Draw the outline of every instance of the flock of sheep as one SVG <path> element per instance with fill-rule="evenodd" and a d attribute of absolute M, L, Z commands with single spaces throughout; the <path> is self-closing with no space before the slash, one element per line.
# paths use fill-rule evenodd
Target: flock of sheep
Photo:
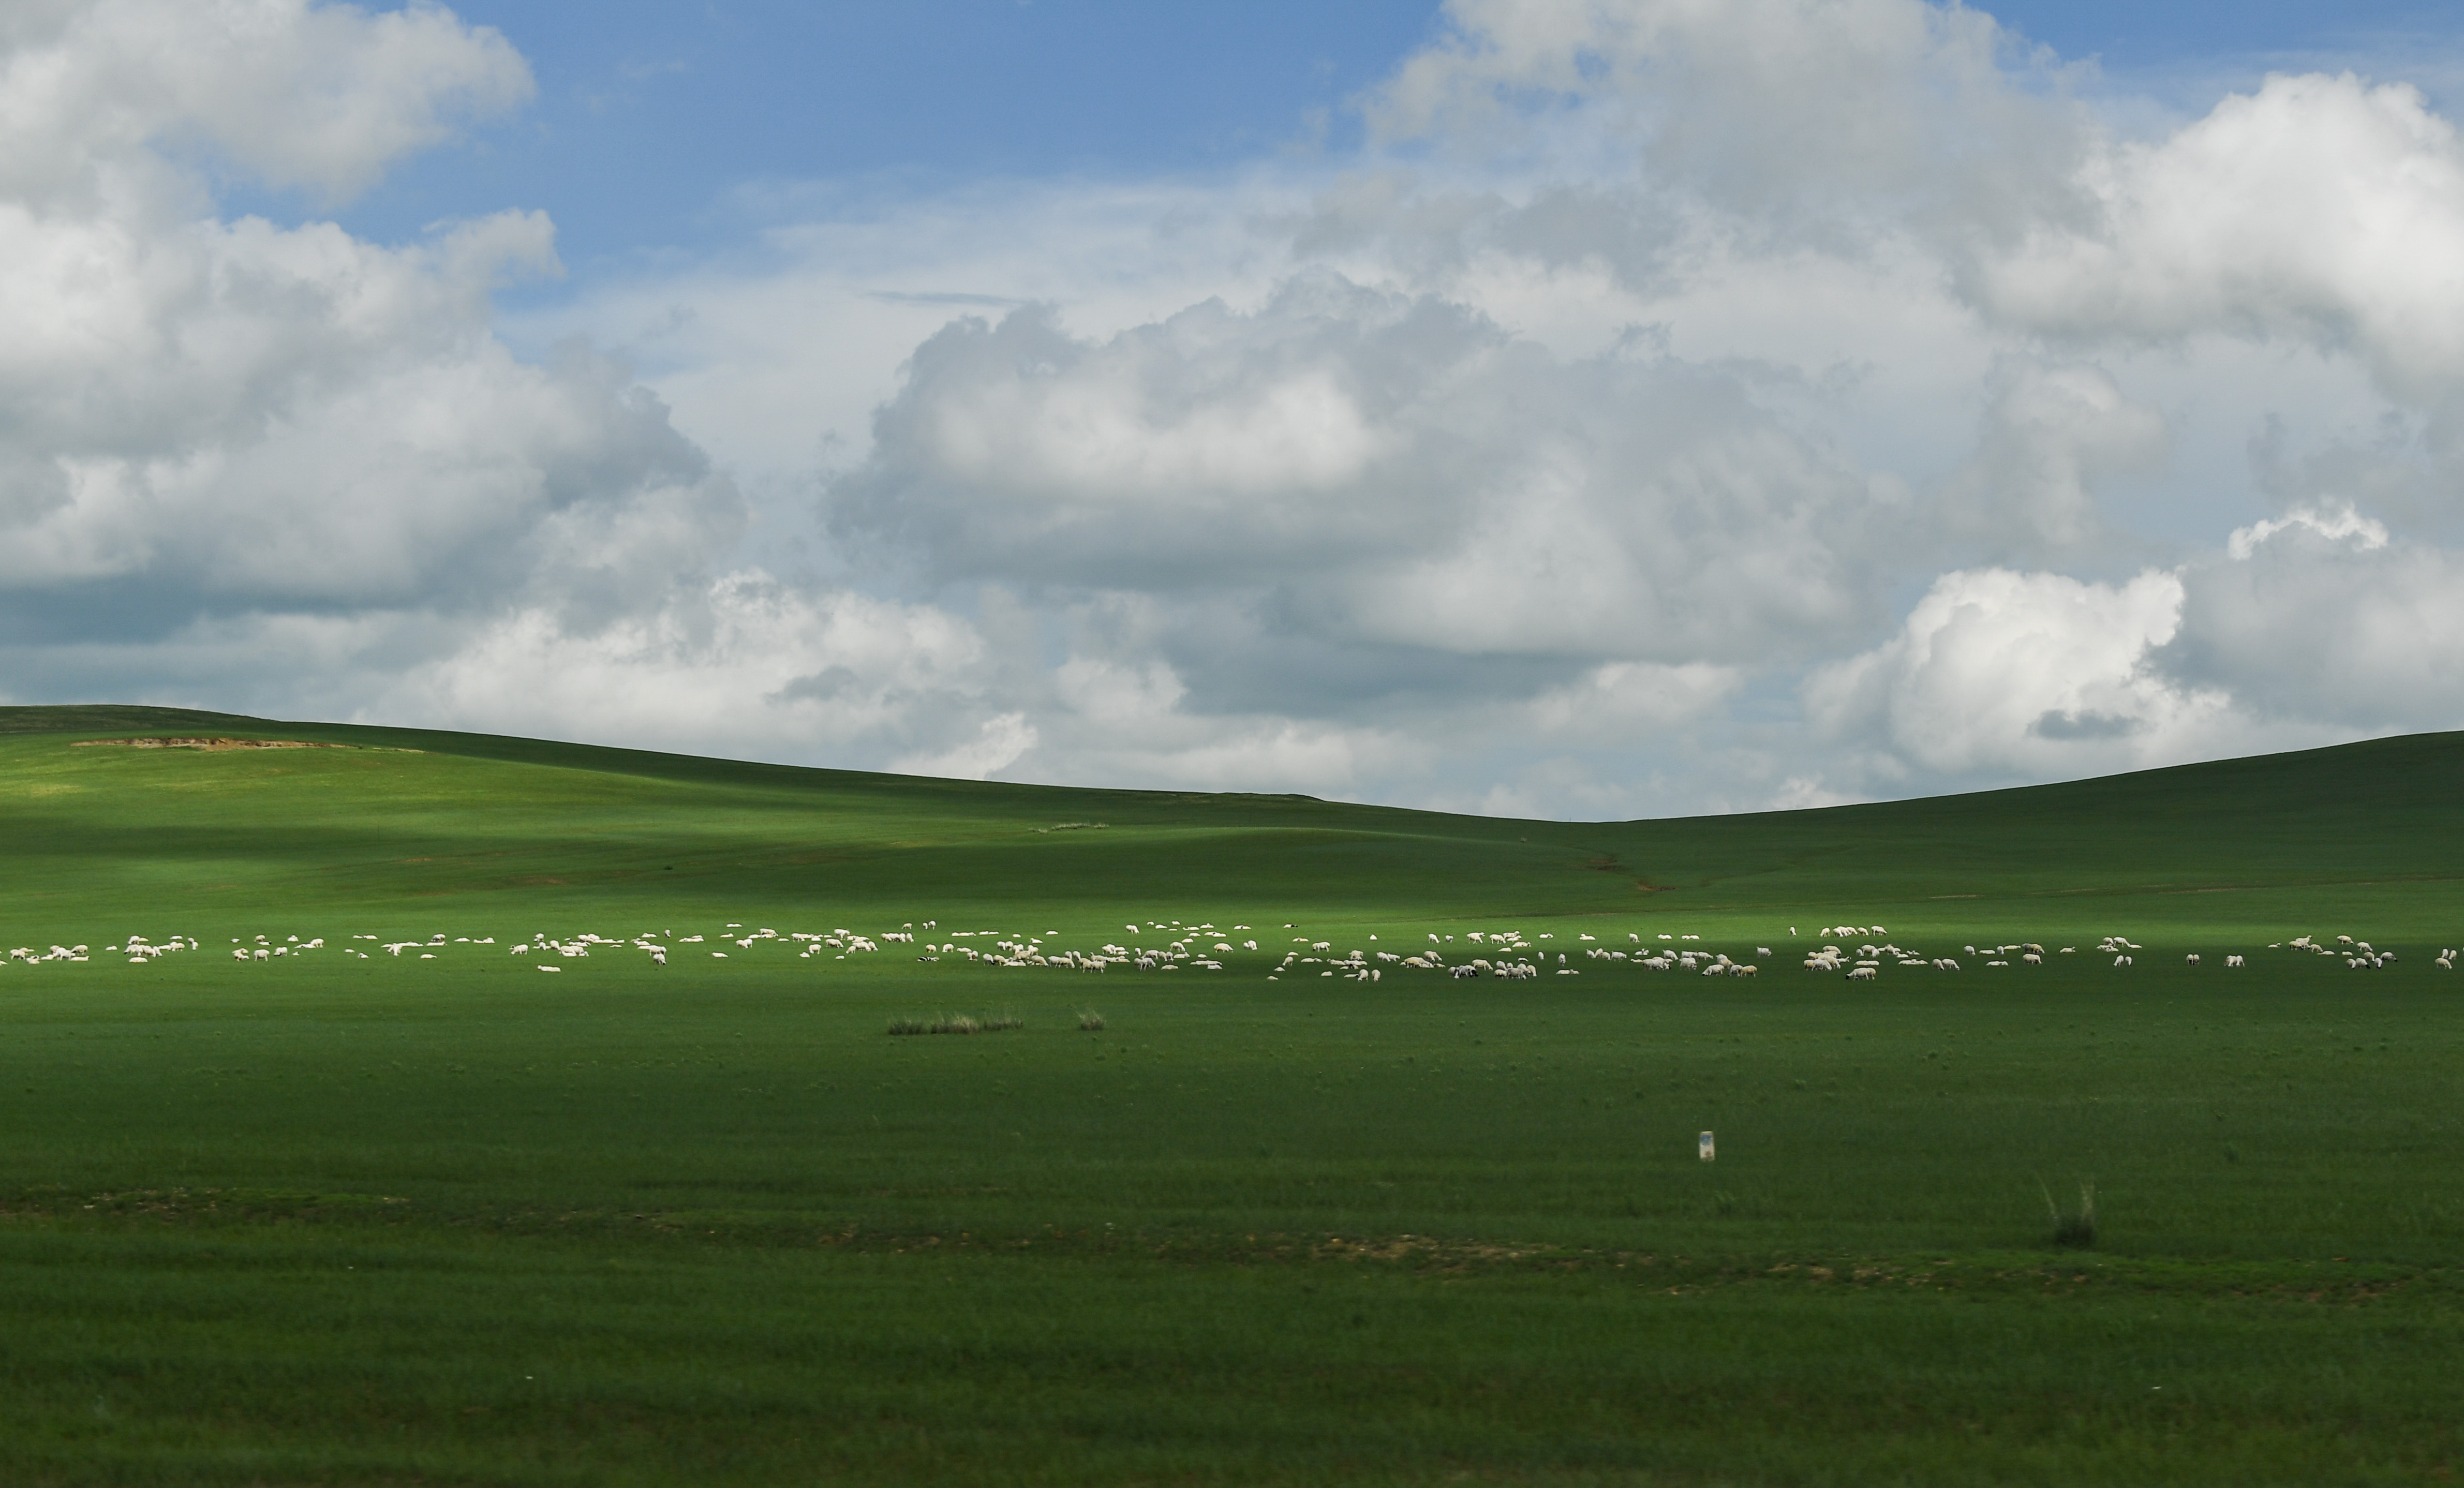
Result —
<path fill-rule="evenodd" d="M 1262 950 L 1249 926 L 1170 920 L 1125 924 L 1129 944 L 1109 940 L 1092 950 L 1061 946 L 1059 931 L 943 930 L 935 919 L 869 934 L 839 927 L 827 931 L 782 931 L 730 923 L 715 937 L 664 930 L 612 937 L 590 932 L 509 941 L 501 951 L 547 973 L 598 952 L 636 952 L 664 966 L 673 954 L 723 959 L 769 949 L 793 950 L 801 959 L 863 957 L 892 946 L 913 948 L 916 962 L 957 961 L 1007 968 L 1056 968 L 1075 971 L 1223 972 L 1226 954 Z M 1611 945 L 1585 931 L 1555 947 L 1556 933 L 1505 930 L 1425 932 L 1427 944 L 1402 951 L 1364 945 L 1336 952 L 1333 941 L 1298 935 L 1266 975 L 1270 981 L 1293 974 L 1379 982 L 1387 969 L 1504 979 L 1582 975 L 1573 957 L 1649 972 L 1752 977 L 1775 952 L 1767 945 L 1738 957 L 1700 945 L 1699 934 L 1627 932 L 1625 946 Z M 1889 940 L 1885 927 L 1839 925 L 1817 930 L 1818 948 L 1802 958 L 1805 969 L 1864 982 L 1877 979 L 1885 967 L 1957 972 L 1965 965 L 1960 955 L 1932 955 Z M 436 934 L 426 939 L 385 940 L 375 934 L 349 934 L 330 953 L 365 961 L 372 952 L 432 961 L 463 948 L 497 948 L 497 938 Z M 2397 953 L 2344 934 L 2325 943 L 2304 933 L 2267 949 L 2342 958 L 2349 970 L 2383 970 L 2397 964 Z M 329 952 L 325 938 L 262 934 L 231 940 L 231 958 L 251 963 Z M 2034 941 L 1961 946 L 1964 956 L 1990 969 L 2043 965 L 2048 948 Z M 205 948 L 194 936 L 174 935 L 160 941 L 134 933 L 103 950 L 138 964 Z M 0 965 L 88 961 L 90 947 L 55 945 L 44 951 L 16 947 Z M 2112 934 L 2094 948 L 2117 968 L 2129 968 L 2144 945 Z M 2443 948 L 2432 964 L 2453 972 L 2459 952 Z M 2243 953 L 2228 953 L 2221 964 L 2230 969 L 2246 965 Z M 2077 954 L 2075 945 L 2049 953 Z"/>
<path fill-rule="evenodd" d="M 1825 944 L 1803 961 L 1808 970 L 1837 973 L 1844 968 L 1850 979 L 1874 980 L 1884 965 L 1955 972 L 1962 970 L 1961 960 L 1950 956 L 1932 956 L 1887 942 L 1878 946 L 1869 942 L 1859 947 L 1853 965 L 1839 945 Z M 2285 942 L 2269 943 L 2268 950 L 2286 950 L 2322 955 L 2342 954 L 2348 969 L 2385 970 L 2399 960 L 2395 952 L 2374 950 L 2367 941 L 2339 934 L 2333 948 L 2305 934 Z M 1986 968 L 2009 968 L 2015 953 L 2023 966 L 2043 964 L 2047 949 L 2038 942 L 1963 946 L 1969 958 L 1983 956 Z M 2119 934 L 2100 941 L 2095 952 L 2112 956 L 2115 969 L 2134 966 L 2135 952 L 2146 948 Z M 1822 929 L 1821 937 L 1882 933 L 1882 927 Z M 2453 972 L 2458 952 L 2443 948 L 2433 964 Z M 2247 964 L 2244 953 L 2229 953 L 2222 959 L 2226 969 L 2239 969 Z M 2184 956 L 2187 965 L 2201 965 L 2202 954 L 2190 952 Z M 2078 947 L 2065 945 L 2056 954 L 2077 954 Z"/>

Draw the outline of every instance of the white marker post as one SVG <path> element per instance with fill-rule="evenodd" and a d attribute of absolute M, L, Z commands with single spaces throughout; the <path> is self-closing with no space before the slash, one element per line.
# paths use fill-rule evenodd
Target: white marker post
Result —
<path fill-rule="evenodd" d="M 1698 1140 L 1698 1154 L 1701 1161 L 1708 1163 L 1715 1160 L 1715 1147 L 1714 1132 L 1705 1130 L 1700 1133 Z"/>

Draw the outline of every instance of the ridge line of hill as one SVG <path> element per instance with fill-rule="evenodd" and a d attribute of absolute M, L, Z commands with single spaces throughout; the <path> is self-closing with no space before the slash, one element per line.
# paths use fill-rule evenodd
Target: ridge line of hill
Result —
<path fill-rule="evenodd" d="M 2007 809 L 2030 814 L 2057 804 L 2087 813 L 2125 808 L 2143 821 L 2178 800 L 2189 818 L 2216 808 L 2216 789 L 2264 780 L 2278 794 L 2274 801 L 2252 800 L 2253 808 L 2320 810 L 2405 804 L 2390 794 L 2426 806 L 2464 800 L 2464 731 L 2404 734 L 2306 750 L 2189 763 L 2069 780 L 1823 807 L 1624 821 L 1530 821 L 1328 799 L 1295 793 L 1203 792 L 976 780 L 743 760 L 614 746 L 453 731 L 268 718 L 206 711 L 111 704 L 0 706 L 0 738 L 51 733 L 231 733 L 403 748 L 517 763 L 711 784 L 862 788 L 950 802 L 1043 794 L 1151 807 L 1205 802 L 1308 809 L 1323 825 L 1328 812 L 1389 824 L 1394 815 L 1482 827 L 1613 828 L 1684 821 L 1823 820 L 1843 824 L 1886 815 L 1912 826 L 1936 814 Z M 2288 801 L 2281 793 L 2293 781 L 2317 787 Z"/>

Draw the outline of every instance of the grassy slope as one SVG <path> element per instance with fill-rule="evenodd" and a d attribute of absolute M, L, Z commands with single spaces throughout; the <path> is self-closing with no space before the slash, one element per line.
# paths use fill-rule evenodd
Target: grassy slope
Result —
<path fill-rule="evenodd" d="M 2464 734 L 2434 734 L 2005 792 L 1813 811 L 1625 823 L 1529 822 L 1338 804 L 1301 798 L 1069 790 L 803 770 L 480 736 L 171 714 L 151 727 L 356 743 L 365 750 L 204 753 L 65 748 L 67 739 L 134 733 L 151 710 L 0 710 L 0 778 L 12 849 L 0 873 L 8 905 L 131 912 L 170 892 L 192 913 L 274 902 L 304 908 L 450 899 L 460 908 L 496 895 L 581 911 L 677 905 L 928 912 L 959 903 L 1081 909 L 1108 922 L 1124 906 L 1195 909 L 1475 916 L 1881 918 L 1885 908 L 1925 923 L 2023 922 L 2052 935 L 2101 923 L 2258 928 L 2362 912 L 2398 917 L 2383 934 L 2430 935 L 2453 919 L 2457 830 L 2464 827 Z M 1062 821 L 1104 821 L 1105 832 L 1035 833 Z"/>
<path fill-rule="evenodd" d="M 1136 914 L 1397 943 L 1506 920 L 1553 931 L 1780 939 L 1836 918 L 1883 919 L 1902 942 L 2128 932 L 2151 947 L 2129 974 L 2076 956 L 2030 974 L 1897 974 L 1856 992 L 1783 961 L 1754 985 L 1605 974 L 1529 982 L 1266 980 L 1256 957 L 1215 978 L 1013 972 L 890 958 L 817 966 L 761 951 L 663 968 L 604 955 L 545 977 L 490 951 L 419 960 L 97 963 L 1 972 L 0 1467 L 12 1481 L 267 1481 L 1287 1480 L 2408 1481 L 2452 1462 L 2463 1134 L 2453 1113 L 2463 1038 L 2421 941 L 2461 924 L 2451 870 L 2464 738 L 2441 735 L 1955 799 L 1692 821 L 1571 825 L 1458 818 L 1269 798 L 1062 791 L 797 771 L 518 741 L 206 718 L 0 710 L 0 938 L 37 945 L 154 934 L 517 934 L 749 923 L 878 930 L 910 919 L 1092 937 Z M 68 748 L 68 738 L 170 731 L 331 739 L 378 749 L 198 754 Z M 2036 1186 L 2096 1177 L 2107 1223 L 2096 1253 L 2050 1252 Z M 884 1017 L 950 1006 L 1023 1011 L 1026 1033 L 970 1039 L 881 1038 Z M 2265 940 L 2347 929 L 2412 953 L 2380 975 L 2259 951 Z M 1091 999 L 1112 1026 L 1082 1036 L 1068 1013 Z M 2260 956 L 2230 981 L 2211 963 L 2228 947 Z M 1722 1132 L 1718 1165 L 1690 1155 L 1703 1127 Z"/>

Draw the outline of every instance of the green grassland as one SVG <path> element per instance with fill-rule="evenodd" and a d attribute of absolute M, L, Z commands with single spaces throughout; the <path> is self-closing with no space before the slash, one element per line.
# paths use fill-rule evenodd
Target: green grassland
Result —
<path fill-rule="evenodd" d="M 0 947 L 65 956 L 0 966 L 0 1482 L 26 1483 L 1508 1482 L 1513 1483 L 2414 1482 L 2443 1480 L 2464 1457 L 2464 983 L 2431 958 L 2464 940 L 2464 735 L 2435 735 L 1940 800 L 1657 822 L 1559 823 L 1444 816 L 1281 797 L 1077 791 L 801 770 L 487 737 L 123 709 L 0 709 Z M 1883 968 L 1862 984 L 1800 964 L 1839 925 L 1963 969 Z M 1386 960 L 1364 981 L 1326 960 L 1428 949 L 1529 962 L 1540 975 L 1461 979 Z M 1002 942 L 1039 952 L 1191 948 L 1175 972 L 971 961 Z M 1762 960 L 1752 979 L 1639 969 L 1634 953 L 1683 946 Z M 223 734 L 347 747 L 210 751 L 79 746 L 85 739 Z M 2097 1193 L 2096 1243 L 2057 1247 L 2046 1203 Z M 892 1018 L 1018 1017 L 1003 1033 L 890 1038 Z M 2303 933 L 2397 952 L 2382 970 L 2281 948 Z M 2044 966 L 1964 949 L 2041 942 Z M 2139 943 L 2128 968 L 2094 951 L 2110 934 Z M 128 937 L 197 948 L 131 961 Z"/>

